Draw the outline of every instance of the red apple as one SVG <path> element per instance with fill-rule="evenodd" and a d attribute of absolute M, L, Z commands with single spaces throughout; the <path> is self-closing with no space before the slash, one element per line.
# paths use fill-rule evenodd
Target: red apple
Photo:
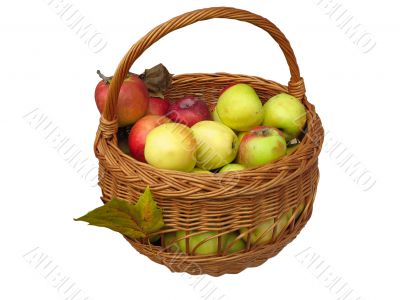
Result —
<path fill-rule="evenodd" d="M 149 97 L 147 88 L 142 80 L 136 75 L 130 74 L 124 81 L 121 87 L 118 99 L 117 112 L 118 122 L 120 127 L 126 126 L 132 124 L 140 118 L 145 115 L 148 107 Z M 109 84 L 112 80 L 111 77 L 106 77 L 98 71 L 99 76 L 104 79 L 97 84 L 95 91 L 95 96 L 96 104 L 100 112 L 103 113 L 106 103 L 107 96 L 109 88 Z"/>
<path fill-rule="evenodd" d="M 209 110 L 207 104 L 202 100 L 192 96 L 187 96 L 171 104 L 167 116 L 175 122 L 184 124 L 190 127 L 199 122 L 205 120 L 210 120 L 211 118 Z"/>
<path fill-rule="evenodd" d="M 168 100 L 166 99 L 158 98 L 154 97 L 150 97 L 149 100 L 149 104 L 147 112 L 147 115 L 158 115 L 163 116 L 161 115 L 166 115 L 168 111 L 170 105 Z"/>
<path fill-rule="evenodd" d="M 147 136 L 150 131 L 156 127 L 162 124 L 171 122 L 171 120 L 163 116 L 153 115 L 146 115 L 135 123 L 130 132 L 128 140 L 129 149 L 133 157 L 139 161 L 146 162 L 144 154 L 144 150 Z"/>

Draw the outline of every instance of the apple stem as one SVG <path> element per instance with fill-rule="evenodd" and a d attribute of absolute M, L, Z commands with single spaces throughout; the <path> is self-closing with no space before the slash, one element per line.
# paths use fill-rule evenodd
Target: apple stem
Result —
<path fill-rule="evenodd" d="M 291 140 L 287 143 L 287 146 L 292 146 L 296 145 L 300 143 L 300 140 L 296 138 L 295 138 Z"/>
<path fill-rule="evenodd" d="M 100 70 L 97 70 L 97 73 L 102 80 L 107 84 L 110 84 L 112 77 L 113 76 L 109 77 L 108 77 L 102 74 Z"/>
<path fill-rule="evenodd" d="M 268 135 L 269 130 L 268 128 L 264 128 L 262 129 L 254 130 L 250 131 L 258 136 L 264 136 Z"/>

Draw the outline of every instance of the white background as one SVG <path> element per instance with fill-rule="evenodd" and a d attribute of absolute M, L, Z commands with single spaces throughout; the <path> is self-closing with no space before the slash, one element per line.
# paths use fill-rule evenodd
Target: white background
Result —
<path fill-rule="evenodd" d="M 328 287 L 336 275 L 351 293 L 345 299 L 399 299 L 399 198 L 398 194 L 399 140 L 399 31 L 400 25 L 397 3 L 393 1 L 343 1 L 342 6 L 370 35 L 377 45 L 367 53 L 352 41 L 317 0 L 251 1 L 174 1 L 63 1 L 73 5 L 85 19 L 97 29 L 107 44 L 98 54 L 80 38 L 57 13 L 56 1 L 7 1 L 0 10 L 1 136 L 1 183 L 2 207 L 1 212 L 0 299 L 72 299 L 65 290 L 57 289 L 57 283 L 64 276 L 81 291 L 74 299 L 174 299 L 339 299 L 341 294 Z M 130 46 L 152 28 L 174 16 L 192 9 L 217 5 L 234 6 L 252 11 L 269 18 L 279 26 L 291 42 L 306 83 L 308 99 L 315 104 L 328 135 L 320 160 L 321 178 L 312 218 L 299 237 L 277 256 L 260 267 L 246 270 L 238 275 L 192 277 L 187 275 L 170 273 L 167 269 L 138 254 L 121 236 L 106 229 L 90 227 L 73 219 L 100 205 L 100 190 L 91 179 L 85 178 L 57 151 L 43 128 L 35 129 L 25 116 L 34 110 L 44 116 L 62 137 L 67 137 L 94 167 L 96 163 L 92 148 L 99 117 L 93 98 L 94 88 L 99 80 L 95 72 L 99 68 L 109 76 Z M 225 20 L 216 20 L 194 25 L 169 35 L 146 52 L 134 65 L 132 70 L 138 73 L 162 61 L 173 73 L 221 71 L 257 75 L 286 84 L 289 78 L 288 69 L 277 45 L 262 31 L 247 24 Z M 352 176 L 340 162 L 344 160 L 334 148 L 339 147 L 367 172 L 362 179 Z M 35 265 L 41 255 L 49 267 Z M 204 293 L 215 288 L 214 294 L 207 298 Z M 319 266 L 309 264 L 313 255 Z M 46 277 L 51 268 L 57 269 Z M 376 180 L 372 187 L 367 185 Z"/>

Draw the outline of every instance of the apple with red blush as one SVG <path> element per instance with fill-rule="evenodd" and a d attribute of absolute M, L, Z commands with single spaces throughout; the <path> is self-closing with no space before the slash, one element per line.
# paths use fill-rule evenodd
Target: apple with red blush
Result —
<path fill-rule="evenodd" d="M 146 162 L 144 151 L 147 136 L 151 130 L 163 124 L 172 122 L 171 120 L 164 116 L 152 115 L 146 115 L 135 123 L 130 132 L 128 139 L 128 143 L 130 152 L 133 157 L 137 160 L 142 162 Z"/>
<path fill-rule="evenodd" d="M 258 126 L 244 134 L 240 142 L 238 157 L 238 162 L 248 168 L 261 166 L 275 161 L 285 155 L 286 155 L 286 141 L 283 133 L 279 130 L 275 128 L 267 126 Z"/>
<path fill-rule="evenodd" d="M 149 96 L 147 88 L 143 81 L 135 74 L 129 74 L 125 79 L 121 87 L 118 98 L 117 110 L 116 110 L 119 128 L 132 124 L 146 114 L 149 102 Z M 106 104 L 109 86 L 113 77 L 106 77 L 99 71 L 97 71 L 98 75 L 103 79 L 97 84 L 95 91 L 95 99 L 98 110 L 103 113 Z"/>

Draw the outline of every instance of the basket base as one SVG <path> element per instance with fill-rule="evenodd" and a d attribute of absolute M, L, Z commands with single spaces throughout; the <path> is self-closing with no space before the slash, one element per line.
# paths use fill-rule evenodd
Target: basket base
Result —
<path fill-rule="evenodd" d="M 298 234 L 303 228 L 311 216 L 312 210 L 311 208 L 308 213 L 302 217 L 293 229 L 282 236 L 278 240 L 272 244 L 262 245 L 248 251 L 233 254 L 225 256 L 188 256 L 183 253 L 167 253 L 162 251 L 161 247 L 141 243 L 137 241 L 131 240 L 125 237 L 130 244 L 140 253 L 146 256 L 155 262 L 163 265 L 169 268 L 171 272 L 185 272 L 192 275 L 202 275 L 206 274 L 217 277 L 226 274 L 238 274 L 247 268 L 260 266 L 268 260 L 276 255 L 288 244 L 295 239 Z"/>

